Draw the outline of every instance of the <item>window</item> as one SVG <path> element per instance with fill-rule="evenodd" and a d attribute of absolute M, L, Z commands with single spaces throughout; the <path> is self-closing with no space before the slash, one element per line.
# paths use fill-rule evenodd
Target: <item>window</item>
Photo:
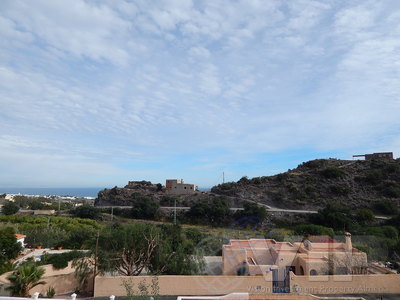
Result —
<path fill-rule="evenodd" d="M 313 276 L 318 275 L 317 271 L 315 269 L 311 269 L 313 270 L 310 270 L 310 275 Z"/>

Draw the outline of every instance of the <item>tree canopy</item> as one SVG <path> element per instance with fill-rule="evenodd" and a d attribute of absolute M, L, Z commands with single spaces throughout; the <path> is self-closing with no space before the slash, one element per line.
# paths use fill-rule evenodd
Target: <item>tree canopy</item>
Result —
<path fill-rule="evenodd" d="M 10 260 L 16 258 L 22 249 L 20 244 L 16 241 L 14 229 L 10 227 L 8 227 L 0 229 L 0 265 L 2 265 L 6 263 Z"/>
<path fill-rule="evenodd" d="M 19 206 L 13 202 L 9 201 L 6 201 L 2 208 L 2 213 L 5 215 L 12 215 L 18 212 L 19 210 Z"/>
<path fill-rule="evenodd" d="M 200 260 L 197 256 L 193 256 L 194 252 L 194 246 L 186 237 L 179 226 L 168 225 L 156 226 L 152 224 L 140 223 L 132 223 L 128 224 L 105 227 L 99 234 L 98 247 L 98 252 L 99 268 L 104 271 L 108 271 L 115 272 L 121 275 L 130 276 L 134 276 L 138 275 L 145 269 L 154 274 L 193 274 L 199 271 L 198 264 Z"/>

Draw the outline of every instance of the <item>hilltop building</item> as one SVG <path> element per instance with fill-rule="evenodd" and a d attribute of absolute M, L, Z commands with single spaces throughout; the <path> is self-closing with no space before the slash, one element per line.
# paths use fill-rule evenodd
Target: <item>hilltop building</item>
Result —
<path fill-rule="evenodd" d="M 366 154 L 360 155 L 353 155 L 353 159 L 355 157 L 365 157 L 365 160 L 380 159 L 385 159 L 390 160 L 394 159 L 393 154 L 393 152 L 383 152 L 379 153 Z"/>
<path fill-rule="evenodd" d="M 191 194 L 197 191 L 198 190 L 198 186 L 194 184 L 185 184 L 183 180 L 184 179 L 177 180 L 179 179 L 167 179 L 166 182 L 166 189 L 167 193 L 180 195 L 178 194 Z"/>

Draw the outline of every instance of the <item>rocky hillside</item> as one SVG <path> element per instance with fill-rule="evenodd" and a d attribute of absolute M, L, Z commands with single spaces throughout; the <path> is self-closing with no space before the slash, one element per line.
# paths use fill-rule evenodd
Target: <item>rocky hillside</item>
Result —
<path fill-rule="evenodd" d="M 323 207 L 326 203 L 334 201 L 341 202 L 355 208 L 365 207 L 373 208 L 377 201 L 390 200 L 400 205 L 400 159 L 387 161 L 383 160 L 356 160 L 318 159 L 303 163 L 296 168 L 287 172 L 272 176 L 267 176 L 252 178 L 243 177 L 237 182 L 230 182 L 213 187 L 211 192 L 216 194 L 229 196 L 234 198 L 251 200 L 281 208 L 313 209 Z"/>
<path fill-rule="evenodd" d="M 99 192 L 94 205 L 97 206 L 131 206 L 135 201 L 141 197 L 149 197 L 155 199 L 161 198 L 164 193 L 161 184 L 153 184 L 148 181 L 133 181 L 128 183 L 124 188 L 120 188 L 116 186 L 110 189 L 105 189 Z"/>
<path fill-rule="evenodd" d="M 177 206 L 188 206 L 203 199 L 209 200 L 213 197 L 226 196 L 229 200 L 231 207 L 241 207 L 244 200 L 251 200 L 274 207 L 292 209 L 317 209 L 323 207 L 329 202 L 341 202 L 355 208 L 373 208 L 379 201 L 388 200 L 396 205 L 400 205 L 400 159 L 388 161 L 382 160 L 356 160 L 318 159 L 303 163 L 296 168 L 287 172 L 276 175 L 251 178 L 243 177 L 237 182 L 230 182 L 213 187 L 210 192 L 197 192 L 191 195 L 173 196 L 167 194 L 164 187 L 160 184 L 153 184 L 147 181 L 132 181 L 122 188 L 116 187 L 100 191 L 95 202 L 95 206 L 132 206 L 140 197 L 147 197 L 156 201 L 162 206 L 173 206 L 176 198 Z"/>
<path fill-rule="evenodd" d="M 174 205 L 175 199 L 178 206 L 189 206 L 193 203 L 202 199 L 208 199 L 217 196 L 209 193 L 199 191 L 189 195 L 173 196 L 166 193 L 165 188 L 160 183 L 154 184 L 148 181 L 131 181 L 124 188 L 116 187 L 109 189 L 105 189 L 99 192 L 94 205 L 97 206 L 131 206 L 139 199 L 143 197 L 149 198 L 157 202 L 162 206 L 170 207 Z M 236 204 L 231 200 L 232 206 Z"/>

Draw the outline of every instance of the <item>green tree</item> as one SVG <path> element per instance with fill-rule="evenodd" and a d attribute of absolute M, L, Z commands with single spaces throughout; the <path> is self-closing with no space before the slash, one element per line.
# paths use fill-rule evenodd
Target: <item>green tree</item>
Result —
<path fill-rule="evenodd" d="M 214 225 L 220 225 L 226 221 L 228 216 L 230 215 L 229 204 L 225 197 L 216 197 L 212 198 L 211 202 L 203 201 L 199 201 L 192 205 L 188 213 L 189 218 L 192 217 L 198 221 L 209 224 Z"/>
<path fill-rule="evenodd" d="M 351 213 L 349 208 L 338 203 L 328 203 L 324 208 L 318 211 L 318 214 L 314 214 L 310 215 L 310 219 L 311 223 L 324 226 L 338 230 L 350 230 L 354 223 L 352 218 Z"/>
<path fill-rule="evenodd" d="M 191 240 L 188 240 L 182 230 L 181 226 L 177 225 L 165 225 L 160 228 L 162 229 L 160 242 L 157 246 L 151 259 L 151 263 L 149 266 L 149 270 L 154 274 L 189 275 L 198 274 L 203 267 L 203 259 L 201 254 L 197 250 L 194 244 Z"/>
<path fill-rule="evenodd" d="M 2 208 L 2 213 L 5 215 L 12 215 L 18 212 L 19 210 L 19 206 L 13 202 L 9 201 L 6 201 Z"/>
<path fill-rule="evenodd" d="M 358 223 L 362 226 L 364 226 L 369 225 L 373 223 L 375 219 L 375 217 L 372 211 L 368 209 L 364 208 L 356 211 L 355 216 L 356 219 Z"/>
<path fill-rule="evenodd" d="M 243 211 L 243 215 L 248 217 L 252 216 L 253 217 L 259 218 L 261 220 L 265 219 L 267 215 L 267 213 L 265 207 L 257 204 L 257 203 L 246 201 L 243 205 L 244 210 Z"/>
<path fill-rule="evenodd" d="M 131 213 L 133 218 L 144 219 L 151 219 L 151 220 L 155 219 L 157 213 L 159 208 L 159 204 L 155 201 L 152 199 L 148 197 L 140 197 L 134 204 L 131 210 Z"/>
<path fill-rule="evenodd" d="M 121 275 L 128 276 L 136 276 L 140 274 L 144 268 L 149 267 L 152 256 L 160 242 L 161 231 L 155 226 L 151 224 L 141 223 L 133 223 L 125 225 L 119 225 L 105 228 L 100 235 L 98 244 L 99 248 L 99 268 L 105 271 L 113 271 L 117 272 Z"/>
<path fill-rule="evenodd" d="M 10 227 L 8 227 L 0 229 L 0 266 L 1 266 L 5 265 L 9 260 L 16 258 L 22 249 L 20 244 L 16 241 L 14 229 Z M 1 267 L 0 267 L 0 271 L 1 271 Z"/>
<path fill-rule="evenodd" d="M 45 272 L 44 268 L 39 267 L 33 262 L 31 263 L 27 263 L 20 266 L 7 277 L 12 286 L 5 288 L 11 292 L 12 296 L 29 297 L 29 291 L 34 287 L 38 285 L 45 284 L 45 282 L 41 280 Z"/>
<path fill-rule="evenodd" d="M 85 204 L 85 205 L 80 206 L 72 210 L 71 211 L 71 212 L 75 217 L 82 218 L 97 220 L 101 218 L 100 212 L 98 209 L 90 205 Z"/>

